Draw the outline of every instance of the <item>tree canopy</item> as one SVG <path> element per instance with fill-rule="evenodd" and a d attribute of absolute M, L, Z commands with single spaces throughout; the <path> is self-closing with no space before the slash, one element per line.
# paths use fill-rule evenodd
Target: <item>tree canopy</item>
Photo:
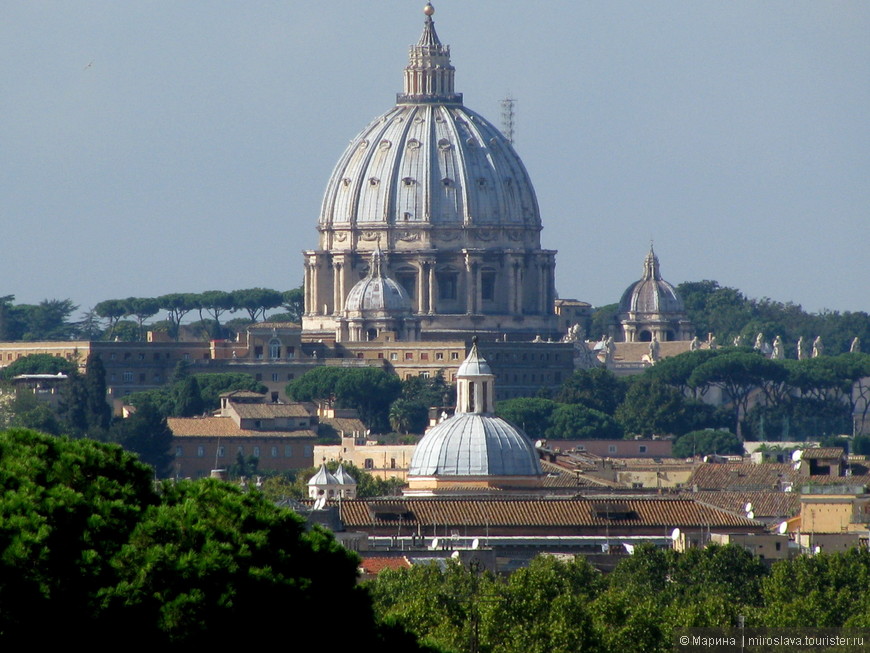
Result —
<path fill-rule="evenodd" d="M 70 440 L 16 428 L 0 433 L 0 577 L 0 641 L 9 647 L 54 645 L 59 632 L 70 642 L 87 642 L 91 648 L 115 647 L 134 633 L 137 646 L 178 649 L 191 647 L 250 647 L 250 623 L 283 623 L 288 613 L 316 633 L 333 629 L 336 609 L 341 609 L 343 627 L 354 633 L 354 642 L 368 650 L 421 650 L 401 628 L 385 626 L 375 621 L 366 592 L 355 585 L 358 559 L 317 526 L 308 530 L 300 517 L 267 501 L 259 494 L 212 480 L 152 485 L 151 470 L 119 447 L 86 440 Z"/>

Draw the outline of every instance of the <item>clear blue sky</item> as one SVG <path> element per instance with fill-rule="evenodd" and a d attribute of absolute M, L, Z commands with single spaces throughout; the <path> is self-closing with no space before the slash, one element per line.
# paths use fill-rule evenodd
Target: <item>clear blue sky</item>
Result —
<path fill-rule="evenodd" d="M 668 281 L 713 279 L 753 296 L 800 303 L 808 310 L 870 310 L 870 3 L 863 1 L 514 2 L 435 0 L 435 23 L 442 41 L 451 45 L 458 89 L 469 107 L 499 124 L 502 98 L 509 92 L 516 98 L 516 145 L 536 186 L 544 224 L 543 245 L 557 250 L 558 294 L 599 305 L 616 301 L 625 287 L 637 279 L 651 238 Z M 302 281 L 301 250 L 317 246 L 315 225 L 326 180 L 349 139 L 394 103 L 409 45 L 417 40 L 422 26 L 422 0 L 302 2 L 8 0 L 0 25 L 0 220 L 0 294 L 15 294 L 19 303 L 69 297 L 86 308 L 103 299 L 261 286 L 289 289 Z"/>

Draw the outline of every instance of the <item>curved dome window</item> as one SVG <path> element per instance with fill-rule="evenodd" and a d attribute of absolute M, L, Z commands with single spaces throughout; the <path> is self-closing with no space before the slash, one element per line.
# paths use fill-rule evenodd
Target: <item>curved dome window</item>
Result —
<path fill-rule="evenodd" d="M 269 343 L 269 357 L 272 359 L 280 359 L 281 355 L 281 344 L 280 340 L 276 339 L 272 339 Z"/>

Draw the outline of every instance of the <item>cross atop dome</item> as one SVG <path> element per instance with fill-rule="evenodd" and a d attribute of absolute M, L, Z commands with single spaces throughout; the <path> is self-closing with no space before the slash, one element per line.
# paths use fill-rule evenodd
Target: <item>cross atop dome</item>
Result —
<path fill-rule="evenodd" d="M 462 104 L 462 95 L 454 92 L 454 68 L 450 63 L 450 46 L 442 44 L 435 29 L 432 17 L 435 10 L 431 3 L 427 3 L 423 11 L 425 15 L 423 32 L 417 44 L 410 47 L 409 54 L 409 63 L 404 72 L 404 92 L 397 96 L 397 104 L 411 104 L 437 102 Z"/>

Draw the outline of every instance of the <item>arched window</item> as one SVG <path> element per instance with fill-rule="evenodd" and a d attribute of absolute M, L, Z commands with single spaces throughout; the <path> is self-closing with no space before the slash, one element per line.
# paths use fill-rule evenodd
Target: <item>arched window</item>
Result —
<path fill-rule="evenodd" d="M 280 359 L 281 355 L 281 342 L 277 338 L 270 340 L 269 347 L 269 357 L 272 359 Z"/>

